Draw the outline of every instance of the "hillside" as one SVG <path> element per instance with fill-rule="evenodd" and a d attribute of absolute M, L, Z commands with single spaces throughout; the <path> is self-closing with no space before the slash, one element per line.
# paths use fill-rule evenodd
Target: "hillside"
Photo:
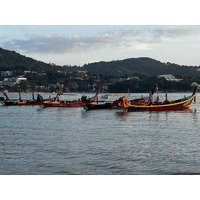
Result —
<path fill-rule="evenodd" d="M 179 75 L 184 77 L 188 76 L 195 77 L 200 76 L 200 72 L 197 71 L 197 67 L 191 66 L 183 66 L 171 63 L 163 63 L 159 61 L 149 58 L 128 58 L 130 59 L 112 61 L 108 62 L 101 62 L 91 63 L 83 66 L 84 69 L 90 72 L 98 75 L 109 76 L 114 76 L 118 77 L 132 75 L 137 73 L 138 74 L 146 75 L 155 76 L 162 74 L 170 74 Z M 25 70 L 39 72 L 37 73 L 44 72 L 53 72 L 56 70 L 66 71 L 70 70 L 75 67 L 70 67 L 66 66 L 64 67 L 58 66 L 54 64 L 49 64 L 39 61 L 33 59 L 20 54 L 15 52 L 16 51 L 11 51 L 0 48 L 0 71 L 12 70 L 23 71 Z"/>
<path fill-rule="evenodd" d="M 155 76 L 163 74 L 170 74 L 177 75 L 185 77 L 189 76 L 194 77 L 196 77 L 200 75 L 200 71 L 197 71 L 197 67 L 189 66 L 183 66 L 171 63 L 163 63 L 159 61 L 149 58 L 129 58 L 131 59 L 120 60 L 108 62 L 98 62 L 85 65 L 84 66 L 85 69 L 92 73 L 93 73 L 105 76 L 115 76 L 117 77 L 131 75 L 136 74 L 134 73 L 145 75 Z"/>
<path fill-rule="evenodd" d="M 65 91 L 81 91 L 79 92 L 86 91 L 92 91 L 96 80 L 99 84 L 103 82 L 101 78 L 89 73 L 80 67 L 74 66 L 60 66 L 53 64 L 49 64 L 39 61 L 38 61 L 15 52 L 16 51 L 11 51 L 0 48 L 0 91 L 6 90 L 13 91 L 43 91 L 47 92 L 51 91 L 51 92 L 60 90 Z"/>
<path fill-rule="evenodd" d="M 133 58 L 108 62 L 98 62 L 85 65 L 81 67 L 73 66 L 58 66 L 54 64 L 48 64 L 25 56 L 18 53 L 0 48 L 0 91 L 6 90 L 11 91 L 38 91 L 51 92 L 61 90 L 65 92 L 91 92 L 94 88 L 100 88 L 105 92 L 127 92 L 128 88 L 132 92 L 147 92 L 153 88 L 155 84 L 159 84 L 159 88 L 163 90 L 167 89 L 173 91 L 191 91 L 191 82 L 200 82 L 200 72 L 198 71 L 199 67 L 193 66 L 182 66 L 170 63 L 165 63 L 149 58 Z M 164 78 L 160 79 L 156 75 L 172 74 L 181 79 L 181 82 L 167 82 Z M 24 81 L 18 81 L 21 77 Z"/>
<path fill-rule="evenodd" d="M 16 51 L 11 51 L 0 48 L 0 69 L 1 71 L 12 70 L 23 71 L 25 70 L 39 72 L 46 71 L 44 72 L 56 70 L 55 69 L 55 68 L 59 68 L 60 70 L 60 67 L 56 66 L 51 65 L 53 64 L 49 64 L 39 61 L 33 59 L 20 54 L 15 52 Z"/>

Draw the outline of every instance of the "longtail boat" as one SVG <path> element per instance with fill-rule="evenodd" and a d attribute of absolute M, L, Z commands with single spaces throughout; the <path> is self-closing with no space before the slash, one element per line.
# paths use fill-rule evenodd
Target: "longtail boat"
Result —
<path fill-rule="evenodd" d="M 146 97 L 142 97 L 138 99 L 130 100 L 131 105 L 147 105 L 151 97 L 152 96 L 154 95 L 150 93 L 150 95 Z"/>
<path fill-rule="evenodd" d="M 87 103 L 91 103 L 90 104 L 94 102 L 97 98 L 98 100 L 98 95 L 100 91 L 101 90 L 98 90 L 94 97 L 88 98 L 87 100 L 87 96 L 81 96 L 83 97 L 79 100 L 67 101 L 62 101 L 58 100 L 58 102 L 43 102 L 43 107 L 82 107 L 86 106 Z"/>
<path fill-rule="evenodd" d="M 154 90 L 151 91 L 153 92 L 149 92 L 149 96 L 145 97 L 141 96 L 143 97 L 137 99 L 131 100 L 130 101 L 131 105 L 146 105 L 150 102 L 153 97 L 154 93 L 158 91 L 158 87 L 156 83 L 156 86 Z"/>
<path fill-rule="evenodd" d="M 103 104 L 93 104 L 87 103 L 86 106 L 86 110 L 102 109 L 119 108 L 123 108 L 129 106 L 130 104 L 133 105 L 147 105 L 152 98 L 153 98 L 153 94 L 157 91 L 158 91 L 158 87 L 156 84 L 156 88 L 153 91 L 149 93 L 149 96 L 145 97 L 141 96 L 143 97 L 136 99 L 128 101 L 126 97 L 127 96 L 120 97 L 119 99 L 112 102 L 107 102 Z"/>
<path fill-rule="evenodd" d="M 191 96 L 185 97 L 184 98 L 173 101 L 168 101 L 167 94 L 166 92 L 166 100 L 163 102 L 157 102 L 142 106 L 143 105 L 130 105 L 127 107 L 128 111 L 160 111 L 177 110 L 181 110 L 188 109 L 194 99 L 196 103 L 196 93 L 198 88 L 196 86 L 193 93 Z"/>
<path fill-rule="evenodd" d="M 42 105 L 43 102 L 52 102 L 56 100 L 58 95 L 58 93 L 55 97 L 51 98 L 43 99 L 43 97 L 42 96 L 38 94 L 37 99 L 29 100 L 22 100 L 21 95 L 19 92 L 19 101 L 15 100 L 17 101 L 14 101 L 10 100 L 8 96 L 6 94 L 6 100 L 5 98 L 3 104 L 6 106 L 27 106 L 34 105 L 32 106 L 37 105 Z"/>

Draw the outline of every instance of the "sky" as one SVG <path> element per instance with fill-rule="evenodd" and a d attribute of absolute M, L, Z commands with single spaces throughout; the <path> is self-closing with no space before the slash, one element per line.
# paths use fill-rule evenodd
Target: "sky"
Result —
<path fill-rule="evenodd" d="M 200 58 L 199 54 L 200 50 L 200 25 L 114 25 L 0 25 L 0 47 L 10 50 L 13 50 L 23 55 L 49 63 L 53 63 L 59 65 L 76 65 L 81 66 L 88 63 L 101 61 L 122 60 L 127 58 L 148 57 L 164 62 L 169 62 L 184 65 L 200 66 Z"/>
<path fill-rule="evenodd" d="M 59 65 L 75 65 L 82 66 L 88 63 L 103 61 L 122 60 L 127 58 L 148 57 L 164 62 L 176 63 L 181 65 L 200 66 L 200 40 L 199 9 L 199 4 L 197 0 L 192 0 L 189 2 L 185 0 L 179 1 L 170 0 L 166 1 L 154 0 L 143 0 L 139 1 L 131 0 L 126 0 L 122 1 L 116 0 L 103 0 L 99 1 L 87 0 L 82 1 L 80 0 L 69 1 L 59 0 L 55 1 L 51 0 L 37 0 L 33 1 L 17 0 L 19 1 L 9 0 L 2 3 L 0 10 L 0 47 L 6 49 L 15 51 L 23 55 L 48 63 L 53 63 Z"/>

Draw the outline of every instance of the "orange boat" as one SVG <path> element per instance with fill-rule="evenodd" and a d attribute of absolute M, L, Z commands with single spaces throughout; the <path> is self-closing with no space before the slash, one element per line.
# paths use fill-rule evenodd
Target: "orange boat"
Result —
<path fill-rule="evenodd" d="M 191 96 L 185 97 L 184 98 L 169 102 L 167 99 L 167 92 L 166 95 L 166 99 L 165 101 L 161 103 L 157 102 L 158 103 L 152 103 L 147 105 L 141 106 L 134 105 L 130 105 L 127 107 L 128 111 L 160 111 L 177 110 L 181 110 L 188 109 L 190 106 L 193 100 L 194 99 L 196 103 L 196 93 L 198 88 L 196 86 L 193 93 Z"/>
<path fill-rule="evenodd" d="M 91 98 L 87 99 L 87 97 L 85 96 L 81 96 L 83 97 L 79 100 L 69 101 L 60 101 L 58 100 L 60 102 L 43 102 L 43 107 L 82 107 L 86 106 L 87 103 L 93 103 L 97 98 L 98 100 L 98 95 L 100 91 L 101 90 L 98 90 L 95 96 Z"/>

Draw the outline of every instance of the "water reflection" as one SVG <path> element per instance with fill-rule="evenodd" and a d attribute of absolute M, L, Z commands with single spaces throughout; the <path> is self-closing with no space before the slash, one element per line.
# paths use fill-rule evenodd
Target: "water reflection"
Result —
<path fill-rule="evenodd" d="M 125 110 L 121 111 L 118 111 L 115 113 L 116 117 L 116 119 L 118 119 L 122 121 L 127 121 L 127 119 L 130 114 L 130 113 Z"/>
<path fill-rule="evenodd" d="M 41 112 L 44 111 L 44 107 L 40 106 L 38 107 L 37 108 L 37 112 Z"/>
<path fill-rule="evenodd" d="M 0 141 L 1 142 L 0 149 L 1 161 L 0 174 L 87 174 L 172 174 L 199 174 L 200 158 L 200 136 L 199 132 L 200 124 L 198 121 L 200 115 L 199 104 L 192 105 L 190 109 L 183 111 L 149 112 L 128 112 L 118 109 L 96 110 L 87 111 L 82 108 L 44 108 L 35 106 L 27 107 L 8 107 L 0 108 L 0 124 L 1 128 Z"/>
<path fill-rule="evenodd" d="M 81 118 L 84 119 L 88 118 L 91 113 L 91 111 L 89 111 L 84 108 L 81 110 Z"/>
<path fill-rule="evenodd" d="M 194 126 L 198 126 L 199 125 L 198 120 L 198 113 L 197 109 L 193 109 L 191 113 L 192 113 L 193 119 L 193 124 Z"/>

